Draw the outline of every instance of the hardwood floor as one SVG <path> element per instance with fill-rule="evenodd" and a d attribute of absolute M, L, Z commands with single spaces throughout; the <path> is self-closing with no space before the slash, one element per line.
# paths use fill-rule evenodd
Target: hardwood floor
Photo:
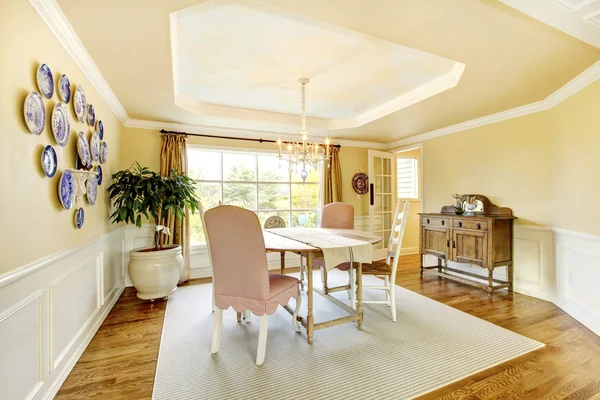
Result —
<path fill-rule="evenodd" d="M 513 331 L 544 343 L 546 347 L 464 379 L 425 395 L 422 399 L 600 399 L 600 338 L 551 303 L 523 295 L 498 292 L 489 300 L 485 291 L 436 277 L 419 278 L 419 256 L 405 256 L 401 259 L 396 283 L 408 289 Z M 166 303 L 161 300 L 153 303 L 137 300 L 134 288 L 127 288 L 57 394 L 56 399 L 100 398 L 105 399 L 151 399 L 152 390 Z M 207 283 L 209 279 L 192 281 L 192 284 Z"/>

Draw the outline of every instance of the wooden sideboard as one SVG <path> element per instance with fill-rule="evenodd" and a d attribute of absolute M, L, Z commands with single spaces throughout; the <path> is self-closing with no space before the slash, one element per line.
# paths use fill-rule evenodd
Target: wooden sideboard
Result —
<path fill-rule="evenodd" d="M 463 283 L 486 289 L 490 298 L 495 290 L 506 288 L 513 291 L 514 251 L 513 245 L 514 217 L 510 208 L 498 207 L 491 203 L 487 197 L 480 195 L 466 195 L 462 197 L 475 196 L 483 203 L 483 212 L 476 212 L 471 215 L 457 215 L 454 206 L 445 206 L 440 213 L 420 213 L 420 238 L 421 274 L 432 274 Z M 464 263 L 478 266 L 488 271 L 487 284 L 479 282 L 473 278 L 485 280 L 485 276 L 449 267 L 448 262 Z M 496 267 L 507 267 L 507 281 L 494 278 L 493 272 Z M 425 255 L 437 256 L 438 262 L 436 266 L 424 266 Z"/>

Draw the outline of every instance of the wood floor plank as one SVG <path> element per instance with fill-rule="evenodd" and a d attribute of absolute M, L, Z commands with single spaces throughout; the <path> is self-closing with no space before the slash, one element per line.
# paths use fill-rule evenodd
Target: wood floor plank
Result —
<path fill-rule="evenodd" d="M 433 276 L 419 277 L 419 255 L 410 255 L 400 258 L 396 283 L 405 288 L 515 332 L 545 343 L 546 347 L 486 370 L 422 396 L 422 399 L 600 399 L 600 338 L 552 303 L 515 293 L 497 292 L 491 300 L 485 291 Z M 134 288 L 127 287 L 57 394 L 56 399 L 151 399 L 166 303 L 161 300 L 151 303 L 137 299 Z M 210 279 L 193 280 L 188 285 L 208 283 Z M 285 272 L 297 272 L 297 268 L 290 268 Z"/>

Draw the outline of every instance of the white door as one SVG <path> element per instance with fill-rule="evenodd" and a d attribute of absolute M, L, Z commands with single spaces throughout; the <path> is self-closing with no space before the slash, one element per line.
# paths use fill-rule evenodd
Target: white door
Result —
<path fill-rule="evenodd" d="M 393 199 L 394 170 L 393 166 L 394 158 L 393 153 L 371 150 L 369 150 L 369 166 L 368 170 L 369 180 L 369 223 L 370 231 L 380 236 L 382 240 L 379 244 L 375 245 L 374 254 L 374 260 L 386 259 L 387 245 L 391 233 L 394 208 Z"/>

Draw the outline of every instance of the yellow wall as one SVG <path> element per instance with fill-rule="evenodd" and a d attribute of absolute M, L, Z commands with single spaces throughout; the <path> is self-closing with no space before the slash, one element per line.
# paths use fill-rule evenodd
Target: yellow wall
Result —
<path fill-rule="evenodd" d="M 0 69 L 0 218 L 2 225 L 0 232 L 0 275 L 51 254 L 74 247 L 114 229 L 108 222 L 108 203 L 105 189 L 119 153 L 119 139 L 121 124 L 100 97 L 83 74 L 26 0 L 0 0 L 0 52 L 1 56 Z M 41 62 L 49 65 L 56 80 L 64 72 L 69 78 L 73 88 L 80 83 L 84 87 L 88 101 L 95 106 L 97 119 L 102 119 L 104 126 L 109 158 L 107 163 L 102 165 L 105 179 L 99 191 L 97 203 L 92 207 L 83 200 L 85 223 L 81 230 L 76 229 L 73 222 L 75 209 L 65 211 L 58 200 L 57 189 L 60 174 L 66 168 L 74 168 L 76 156 L 76 133 L 83 130 L 88 136 L 92 130 L 87 125 L 76 122 L 71 104 L 67 105 L 71 118 L 71 135 L 68 145 L 64 148 L 57 145 L 52 135 L 49 123 L 53 107 L 59 100 L 56 90 L 53 99 L 44 99 L 47 115 L 47 125 L 40 136 L 29 133 L 23 119 L 23 107 L 26 94 L 37 89 L 35 71 Z M 53 145 L 58 155 L 58 172 L 52 179 L 46 178 L 41 169 L 40 160 L 43 147 L 49 144 Z"/>
<path fill-rule="evenodd" d="M 419 214 L 421 211 L 421 200 L 410 200 L 409 209 L 405 230 L 402 242 L 402 248 L 412 252 L 418 251 L 420 238 L 419 225 Z M 416 148 L 414 149 L 397 153 L 397 156 L 412 157 L 417 158 L 417 166 L 420 174 L 420 169 L 422 168 L 421 155 L 421 148 Z M 419 198 L 422 198 L 421 187 L 419 187 Z"/>
<path fill-rule="evenodd" d="M 128 167 L 136 161 L 158 172 L 160 163 L 159 157 L 161 141 L 160 134 L 154 130 L 131 128 L 124 128 L 121 140 L 121 148 L 123 149 L 119 163 L 119 169 Z M 340 153 L 340 163 L 342 168 L 343 190 L 344 202 L 354 205 L 356 217 L 368 215 L 368 196 L 358 196 L 352 188 L 351 181 L 354 174 L 360 169 L 366 172 L 368 167 L 368 150 L 364 148 L 351 147 L 343 146 Z M 224 147 L 234 147 L 261 150 L 271 150 L 276 149 L 275 144 L 260 144 L 253 142 L 206 138 L 190 136 L 188 140 L 189 144 Z"/>
<path fill-rule="evenodd" d="M 424 145 L 424 206 L 426 212 L 439 212 L 442 206 L 452 204 L 452 193 L 479 193 L 487 196 L 496 204 L 512 208 L 520 223 L 556 227 L 594 234 L 600 234 L 600 228 L 597 206 L 600 195 L 600 158 L 597 153 L 600 148 L 600 119 L 597 114 L 600 101 L 600 80 L 550 110 L 521 117 L 426 141 Z"/>

